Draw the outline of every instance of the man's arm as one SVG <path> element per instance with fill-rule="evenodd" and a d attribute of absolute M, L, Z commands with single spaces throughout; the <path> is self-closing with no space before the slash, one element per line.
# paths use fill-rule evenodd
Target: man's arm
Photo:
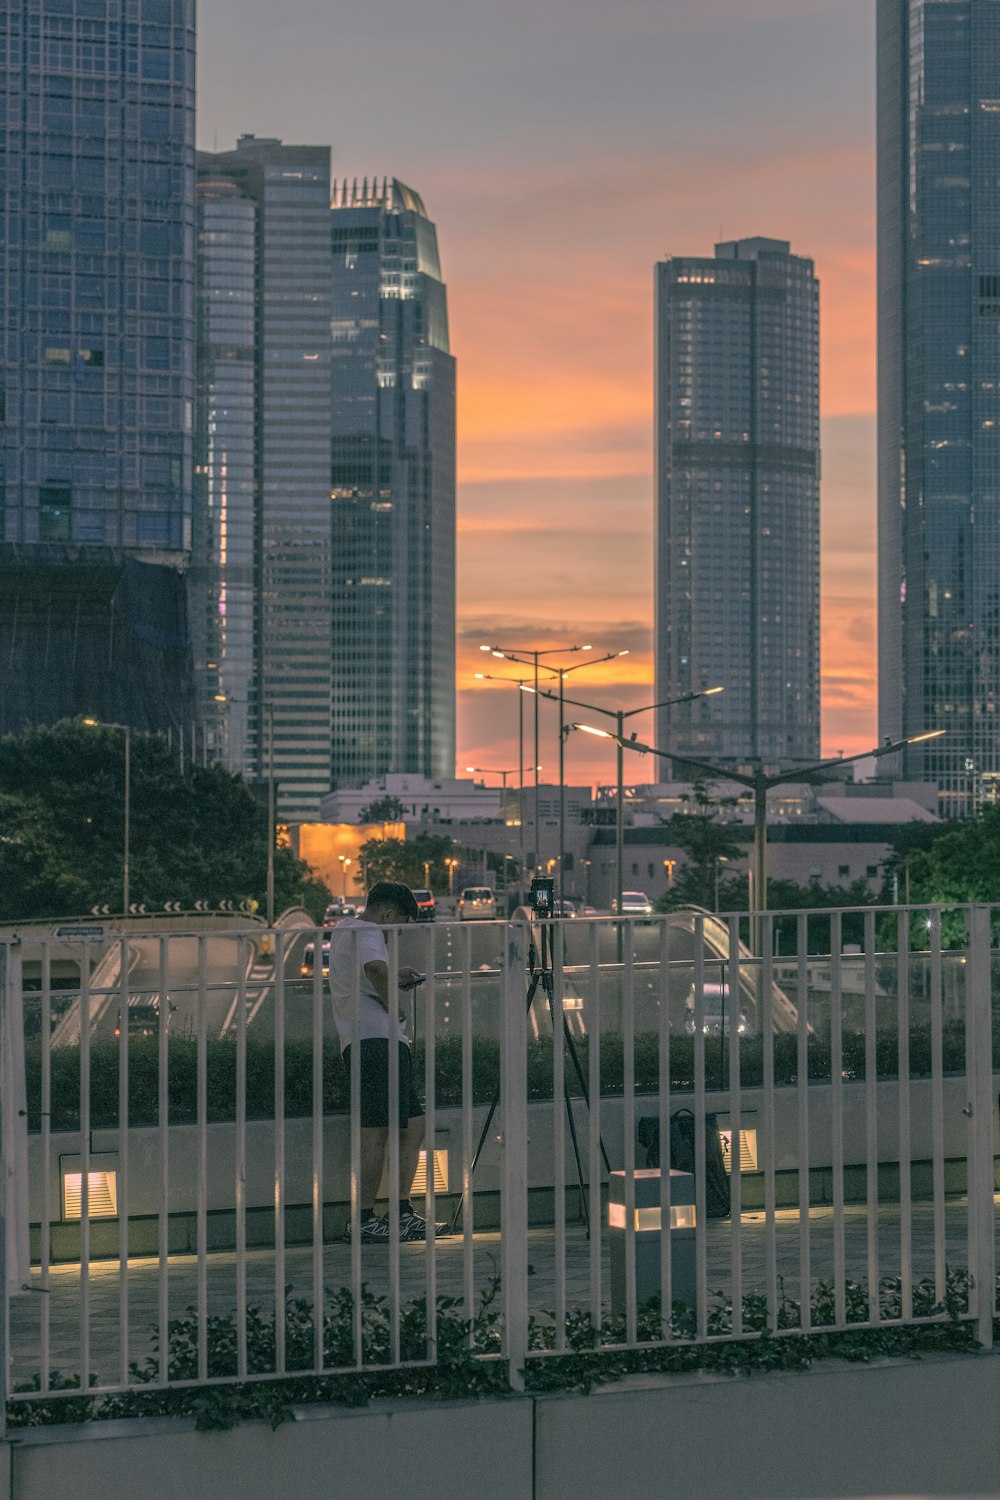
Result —
<path fill-rule="evenodd" d="M 388 964 L 383 960 L 371 960 L 364 964 L 364 972 L 374 991 L 379 1004 L 389 1013 L 389 975 Z"/>

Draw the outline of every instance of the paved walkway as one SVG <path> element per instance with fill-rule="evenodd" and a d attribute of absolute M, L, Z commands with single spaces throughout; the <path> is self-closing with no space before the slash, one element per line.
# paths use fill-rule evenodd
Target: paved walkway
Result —
<path fill-rule="evenodd" d="M 51 1269 L 48 1293 L 41 1291 L 39 1272 L 33 1272 L 32 1290 L 11 1303 L 11 1347 L 14 1382 L 29 1381 L 41 1368 L 41 1306 L 47 1302 L 49 1318 L 49 1368 L 68 1376 L 81 1369 L 81 1268 L 75 1264 Z M 122 1287 L 117 1260 L 92 1263 L 89 1280 L 90 1369 L 101 1384 L 118 1382 L 122 1363 Z M 153 1352 L 153 1328 L 159 1317 L 160 1276 L 156 1260 L 131 1260 L 127 1278 L 128 1358 L 142 1361 Z M 551 1228 L 529 1232 L 529 1299 L 531 1311 L 541 1316 L 556 1303 L 556 1239 Z M 744 1293 L 766 1293 L 768 1234 L 763 1213 L 745 1213 L 738 1227 Z M 799 1298 L 801 1229 L 798 1210 L 780 1210 L 775 1219 L 775 1245 L 779 1294 Z M 566 1227 L 566 1306 L 585 1308 L 591 1304 L 590 1243 L 581 1224 Z M 729 1293 L 734 1224 L 712 1220 L 705 1228 L 707 1291 Z M 206 1256 L 206 1283 L 209 1314 L 223 1316 L 234 1312 L 237 1304 L 236 1256 L 230 1252 Z M 833 1276 L 834 1222 L 832 1208 L 816 1208 L 809 1215 L 810 1285 Z M 868 1214 L 864 1205 L 847 1207 L 844 1216 L 846 1274 L 850 1280 L 868 1282 Z M 197 1302 L 198 1258 L 175 1255 L 166 1267 L 169 1317 L 183 1317 Z M 246 1257 L 247 1304 L 266 1313 L 274 1309 L 276 1274 L 273 1250 L 252 1250 Z M 912 1275 L 914 1284 L 935 1274 L 934 1220 L 931 1205 L 919 1204 L 912 1211 Z M 470 1281 L 477 1301 L 500 1275 L 501 1247 L 499 1233 L 481 1233 L 473 1238 Z M 901 1266 L 901 1219 L 897 1206 L 879 1207 L 877 1231 L 879 1277 L 898 1277 Z M 437 1242 L 437 1294 L 462 1299 L 467 1288 L 462 1240 L 458 1237 Z M 950 1269 L 969 1264 L 967 1201 L 960 1197 L 945 1204 L 945 1255 Z M 427 1253 L 422 1244 L 400 1246 L 400 1296 L 403 1305 L 427 1292 Z M 288 1247 L 283 1279 L 291 1294 L 313 1304 L 313 1256 L 311 1247 Z M 323 1283 L 328 1299 L 350 1284 L 350 1248 L 335 1242 L 323 1248 Z M 381 1247 L 363 1247 L 362 1281 L 376 1296 L 389 1294 L 389 1251 Z M 609 1311 L 609 1245 L 605 1228 L 601 1256 L 601 1303 Z"/>

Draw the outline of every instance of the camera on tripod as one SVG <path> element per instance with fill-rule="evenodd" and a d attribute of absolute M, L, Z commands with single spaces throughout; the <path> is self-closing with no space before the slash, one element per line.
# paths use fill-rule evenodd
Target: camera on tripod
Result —
<path fill-rule="evenodd" d="M 554 915 L 555 885 L 554 879 L 546 877 L 534 877 L 531 882 L 529 897 L 530 906 L 536 917 L 550 918 Z"/>

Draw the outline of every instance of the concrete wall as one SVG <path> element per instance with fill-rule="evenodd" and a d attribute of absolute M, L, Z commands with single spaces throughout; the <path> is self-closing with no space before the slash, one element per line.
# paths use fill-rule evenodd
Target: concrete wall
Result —
<path fill-rule="evenodd" d="M 27 1431 L 0 1448 L 0 1500 L 106 1500 L 110 1495 L 156 1500 L 199 1495 L 221 1500 L 296 1500 L 304 1496 L 352 1500 L 377 1494 L 388 1500 L 436 1500 L 443 1492 L 485 1500 L 582 1500 L 644 1496 L 654 1500 L 799 1500 L 883 1496 L 1000 1497 L 1000 1356 L 940 1356 L 868 1366 L 825 1364 L 808 1371 L 752 1376 L 641 1377 L 590 1394 L 489 1400 L 477 1403 L 379 1402 L 365 1410 L 305 1408 L 275 1431 L 253 1423 L 226 1433 L 196 1433 L 190 1423 L 149 1420 Z"/>
<path fill-rule="evenodd" d="M 742 1122 L 757 1127 L 760 1169 L 771 1154 L 779 1177 L 779 1204 L 790 1206 L 798 1201 L 798 1088 L 777 1089 L 773 1141 L 765 1135 L 762 1090 L 746 1088 L 742 1094 Z M 312 1127 L 309 1119 L 294 1119 L 285 1123 L 286 1202 L 290 1215 L 287 1239 L 311 1237 Z M 273 1121 L 247 1123 L 246 1201 L 250 1215 L 260 1218 L 260 1232 L 250 1239 L 267 1244 L 272 1220 L 275 1142 Z M 160 1131 L 150 1128 L 129 1131 L 129 1218 L 149 1220 L 148 1233 L 155 1236 L 160 1180 Z M 812 1202 L 832 1201 L 832 1087 L 809 1085 L 808 1155 Z M 195 1126 L 174 1126 L 168 1131 L 169 1209 L 174 1217 L 193 1216 L 198 1203 L 198 1132 Z M 232 1216 L 235 1203 L 236 1126 L 222 1123 L 207 1127 L 207 1201 L 210 1214 Z M 539 1208 L 534 1221 L 547 1223 L 544 1210 L 554 1178 L 554 1105 L 538 1103 L 529 1106 L 529 1188 Z M 949 1192 L 963 1190 L 969 1120 L 963 1111 L 968 1101 L 967 1081 L 959 1077 L 943 1080 L 943 1144 Z M 341 1206 L 349 1202 L 349 1125 L 346 1115 L 324 1119 L 324 1202 L 331 1206 L 331 1230 L 339 1235 L 342 1228 Z M 848 1198 L 864 1195 L 866 1113 L 864 1084 L 844 1084 L 844 1158 Z M 889 1167 L 899 1162 L 899 1088 L 895 1082 L 877 1084 L 877 1158 Z M 933 1148 L 930 1080 L 910 1083 L 910 1158 L 915 1163 L 930 1163 Z M 501 1186 L 497 1120 L 477 1168 L 473 1191 L 483 1196 L 484 1226 L 496 1218 L 494 1199 Z M 601 1133 L 613 1167 L 624 1166 L 623 1105 L 619 1098 L 601 1102 Z M 59 1215 L 59 1156 L 80 1152 L 77 1133 L 59 1133 L 50 1138 L 50 1220 Z M 34 1226 L 42 1221 L 42 1138 L 29 1137 L 29 1218 Z M 447 1135 L 455 1181 L 459 1176 L 462 1122 L 458 1110 L 440 1110 L 435 1120 L 439 1146 Z M 116 1254 L 117 1221 L 92 1222 L 93 1254 Z M 53 1259 L 72 1259 L 78 1254 L 78 1224 L 54 1231 Z M 101 1153 L 120 1150 L 118 1131 L 94 1131 L 92 1149 Z M 755 1207 L 762 1203 L 762 1178 L 744 1177 L 744 1206 Z M 914 1195 L 929 1196 L 929 1169 L 914 1171 Z M 180 1226 L 170 1248 L 179 1252 L 190 1248 L 191 1226 Z M 226 1249 L 233 1244 L 232 1229 L 221 1225 L 209 1248 Z M 706 1111 L 727 1112 L 728 1095 L 708 1092 Z M 636 1099 L 636 1117 L 658 1112 L 655 1095 Z M 586 1140 L 586 1108 L 580 1099 L 573 1108 L 584 1147 Z M 571 1146 L 567 1138 L 564 1172 L 568 1187 L 576 1182 Z M 474 1110 L 473 1138 L 477 1141 L 487 1110 Z M 671 1109 L 692 1104 L 690 1094 L 673 1094 Z M 132 1253 L 150 1253 L 147 1241 L 133 1238 Z M 894 1191 L 893 1173 L 883 1173 L 887 1197 Z M 994 1108 L 995 1151 L 1000 1151 L 997 1112 Z M 293 1226 L 302 1218 L 302 1236 Z"/>

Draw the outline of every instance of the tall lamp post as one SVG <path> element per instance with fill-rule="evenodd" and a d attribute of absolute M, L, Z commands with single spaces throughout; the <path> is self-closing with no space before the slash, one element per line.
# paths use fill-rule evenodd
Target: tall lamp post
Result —
<path fill-rule="evenodd" d="M 269 699 L 262 704 L 267 723 L 268 791 L 267 815 L 268 819 L 266 881 L 266 919 L 269 927 L 273 927 L 275 916 L 275 869 L 274 864 L 276 833 L 276 797 L 273 760 L 274 748 L 274 724 L 273 703 Z"/>
<path fill-rule="evenodd" d="M 105 722 L 89 717 L 83 719 L 83 723 L 88 727 L 118 730 L 124 733 L 124 821 L 122 886 L 123 894 L 123 915 L 129 915 L 130 899 L 130 790 L 131 730 L 130 726 L 114 722 Z"/>
<path fill-rule="evenodd" d="M 629 654 L 629 648 L 619 651 L 606 653 L 600 657 L 586 660 L 565 668 L 542 664 L 541 669 L 559 677 L 558 703 L 559 707 L 559 830 L 558 887 L 560 899 L 563 894 L 563 881 L 565 857 L 565 743 L 566 737 L 564 684 L 567 676 L 576 671 L 619 658 Z M 522 684 L 521 691 L 547 696 L 544 691 Z"/>
<path fill-rule="evenodd" d="M 823 760 L 807 766 L 793 766 L 769 775 L 760 770 L 747 774 L 696 759 L 688 755 L 669 752 L 638 742 L 634 737 L 626 740 L 620 732 L 616 734 L 583 724 L 574 724 L 573 728 L 616 740 L 620 756 L 625 749 L 683 763 L 707 773 L 715 779 L 733 781 L 750 789 L 754 797 L 754 842 L 752 910 L 762 916 L 767 910 L 767 792 L 793 779 L 806 781 L 823 780 L 822 773 L 865 759 L 878 759 L 897 753 L 908 746 L 940 737 L 948 731 L 935 730 L 880 745 L 854 755 Z M 760 934 L 755 947 L 760 951 Z"/>
<path fill-rule="evenodd" d="M 505 659 L 521 665 L 534 665 L 533 685 L 536 696 L 539 689 L 540 657 L 591 651 L 592 645 L 573 644 L 565 647 L 539 649 L 503 648 L 497 646 L 481 645 L 480 650 L 500 659 Z M 534 776 L 535 804 L 534 808 L 535 860 L 537 865 L 541 851 L 538 846 L 540 831 L 538 811 L 539 803 L 539 791 L 538 772 L 541 768 L 539 764 L 539 715 L 536 697 L 534 719 Z"/>
<path fill-rule="evenodd" d="M 508 839 L 507 804 L 507 799 L 506 795 L 508 774 L 513 774 L 513 770 L 467 766 L 466 771 L 475 774 L 491 774 L 500 775 L 502 779 L 502 813 L 504 821 L 504 830 L 502 856 L 502 892 L 504 900 L 504 911 L 506 916 Z"/>
<path fill-rule="evenodd" d="M 617 732 L 610 732 L 575 723 L 572 727 L 616 741 L 618 747 L 616 771 L 616 871 L 617 913 L 621 915 L 623 893 L 624 835 L 623 787 L 624 777 L 624 764 L 623 747 L 628 743 L 624 736 L 624 724 L 626 719 L 667 706 L 671 706 L 718 694 L 724 691 L 723 687 L 718 686 L 681 695 L 653 704 L 630 710 L 611 710 L 595 705 L 568 698 L 563 701 L 578 707 L 582 707 L 610 718 L 616 722 Z M 548 693 L 542 694 L 555 700 L 556 695 Z"/>
<path fill-rule="evenodd" d="M 519 883 L 523 883 L 524 872 L 526 865 L 526 851 L 524 817 L 524 698 L 520 690 L 529 680 L 525 678 L 507 678 L 477 671 L 474 675 L 476 680 L 501 683 L 519 689 L 517 694 L 518 706 L 518 785 L 519 795 L 518 802 L 520 870 Z M 543 766 L 536 764 L 535 771 L 541 770 Z"/>

